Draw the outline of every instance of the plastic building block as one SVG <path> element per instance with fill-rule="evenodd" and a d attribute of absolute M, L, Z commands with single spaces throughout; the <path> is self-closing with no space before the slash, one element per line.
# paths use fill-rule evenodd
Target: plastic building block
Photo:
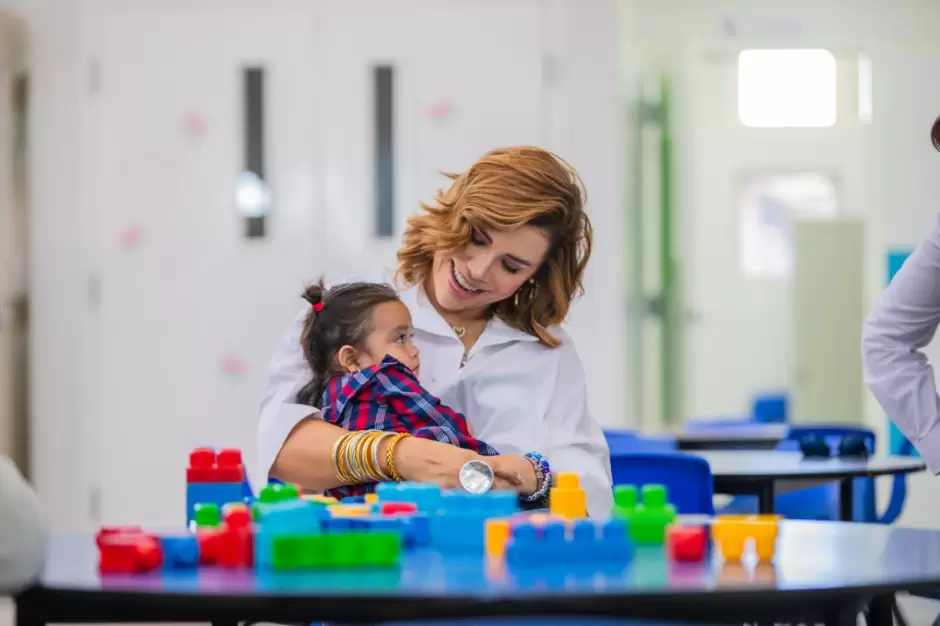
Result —
<path fill-rule="evenodd" d="M 338 502 L 337 498 L 315 494 L 311 494 L 309 495 L 304 495 L 303 498 L 308 501 L 317 504 L 326 505 L 337 504 Z"/>
<path fill-rule="evenodd" d="M 391 481 L 377 484 L 375 492 L 381 502 L 405 502 L 414 503 L 418 511 L 427 513 L 436 511 L 441 506 L 442 492 L 440 488 L 432 484 L 409 482 L 396 483 Z"/>
<path fill-rule="evenodd" d="M 552 487 L 550 491 L 550 509 L 552 514 L 571 520 L 587 516 L 586 501 L 586 492 L 580 488 L 579 477 L 572 473 L 562 473 L 557 476 L 556 486 Z"/>
<path fill-rule="evenodd" d="M 289 484 L 275 483 L 271 483 L 264 487 L 259 495 L 258 502 L 267 503 L 289 500 L 295 500 L 299 498 L 299 491 L 297 487 Z"/>
<path fill-rule="evenodd" d="M 642 487 L 642 502 L 637 502 L 636 487 L 624 485 L 617 486 L 614 491 L 614 505 L 613 516 L 626 521 L 629 534 L 633 541 L 639 544 L 660 545 L 665 542 L 666 528 L 676 520 L 676 508 L 668 502 L 668 491 L 664 485 L 649 484 Z"/>
<path fill-rule="evenodd" d="M 372 505 L 378 503 L 378 495 L 375 493 L 367 493 L 364 497 L 364 503 Z"/>
<path fill-rule="evenodd" d="M 226 449 L 217 452 L 210 448 L 197 448 L 191 452 L 187 474 L 187 483 L 239 483 L 239 501 L 245 499 L 241 484 L 247 479 L 240 450 Z"/>
<path fill-rule="evenodd" d="M 348 517 L 369 515 L 372 513 L 372 509 L 370 505 L 360 504 L 334 504 L 327 507 L 332 516 L 341 516 Z"/>
<path fill-rule="evenodd" d="M 220 539 L 222 531 L 219 527 L 211 529 L 198 529 L 195 536 L 199 549 L 199 565 L 213 565 L 217 564 L 220 547 Z"/>
<path fill-rule="evenodd" d="M 485 551 L 487 555 L 498 557 L 504 556 L 506 546 L 510 536 L 510 522 L 506 519 L 501 519 L 495 518 L 486 520 L 485 527 Z"/>
<path fill-rule="evenodd" d="M 401 547 L 401 536 L 393 532 L 343 532 L 334 534 L 298 535 L 275 537 L 272 546 L 272 568 L 276 570 L 290 570 L 312 568 L 339 567 L 387 567 L 396 565 L 400 562 Z"/>
<path fill-rule="evenodd" d="M 698 562 L 703 560 L 706 556 L 708 544 L 708 533 L 705 527 L 697 526 L 691 527 L 673 525 L 668 529 L 667 540 L 668 553 L 673 560 L 683 562 Z"/>
<path fill-rule="evenodd" d="M 755 553 L 760 561 L 770 561 L 775 555 L 780 516 L 774 515 L 728 515 L 718 517 L 712 524 L 712 536 L 719 544 L 723 558 L 727 561 L 738 561 L 744 554 L 748 541 L 753 539 Z"/>
<path fill-rule="evenodd" d="M 176 536 L 163 536 L 159 537 L 164 557 L 163 563 L 164 567 L 175 569 L 189 569 L 197 567 L 200 561 L 200 546 L 196 536 L 187 534 Z"/>
<path fill-rule="evenodd" d="M 380 513 L 384 515 L 392 515 L 406 513 L 412 514 L 417 513 L 417 506 L 415 503 L 405 502 L 390 502 L 386 503 L 380 503 L 379 506 Z"/>
<path fill-rule="evenodd" d="M 218 527 L 221 523 L 221 513 L 219 505 L 214 503 L 201 503 L 194 506 L 194 521 L 197 528 Z"/>
<path fill-rule="evenodd" d="M 511 527 L 510 536 L 505 549 L 506 563 L 511 567 L 536 567 L 548 565 L 616 565 L 625 564 L 631 558 L 632 546 L 627 536 L 625 521 L 616 518 L 605 521 L 598 521 L 582 518 L 572 522 L 552 520 L 540 527 L 530 522 L 520 522 Z"/>
<path fill-rule="evenodd" d="M 437 511 L 429 515 L 431 543 L 437 549 L 443 551 L 452 550 L 484 552 L 485 542 L 485 521 L 490 518 L 509 516 L 518 511 L 518 497 L 515 492 L 500 490 L 477 494 L 455 489 L 442 492 Z"/>
<path fill-rule="evenodd" d="M 99 571 L 104 574 L 121 573 L 127 574 L 152 572 L 160 568 L 163 562 L 163 551 L 159 539 L 153 535 L 134 530 L 115 528 L 102 528 L 95 539 L 99 550 Z"/>
<path fill-rule="evenodd" d="M 195 520 L 195 507 L 199 504 L 215 504 L 220 510 L 228 503 L 243 503 L 241 482 L 226 483 L 216 482 L 209 482 L 205 483 L 187 483 L 187 524 L 192 524 Z"/>

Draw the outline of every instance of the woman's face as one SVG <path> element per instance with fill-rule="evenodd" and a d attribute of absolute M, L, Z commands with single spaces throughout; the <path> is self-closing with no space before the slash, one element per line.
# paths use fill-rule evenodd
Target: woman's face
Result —
<path fill-rule="evenodd" d="M 432 269 L 433 289 L 438 306 L 447 311 L 455 312 L 481 309 L 510 297 L 536 272 L 546 256 L 549 246 L 549 237 L 544 231 L 534 226 L 526 225 L 513 230 L 474 230 L 470 244 L 464 248 L 452 253 L 439 252 L 435 254 Z"/>

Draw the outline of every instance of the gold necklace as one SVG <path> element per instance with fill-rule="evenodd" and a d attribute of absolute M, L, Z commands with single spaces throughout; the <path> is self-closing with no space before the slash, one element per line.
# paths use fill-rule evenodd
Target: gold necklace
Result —
<path fill-rule="evenodd" d="M 465 336 L 466 332 L 466 326 L 452 326 L 452 329 L 455 333 L 458 338 L 461 339 Z"/>

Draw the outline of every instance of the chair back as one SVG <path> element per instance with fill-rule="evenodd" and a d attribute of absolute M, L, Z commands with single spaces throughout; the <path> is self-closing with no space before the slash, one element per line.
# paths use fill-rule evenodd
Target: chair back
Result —
<path fill-rule="evenodd" d="M 708 463 L 701 457 L 680 452 L 632 452 L 611 455 L 611 465 L 614 485 L 629 484 L 635 485 L 638 489 L 647 484 L 662 484 L 668 489 L 668 501 L 674 505 L 680 514 L 714 514 L 713 495 L 713 477 Z"/>

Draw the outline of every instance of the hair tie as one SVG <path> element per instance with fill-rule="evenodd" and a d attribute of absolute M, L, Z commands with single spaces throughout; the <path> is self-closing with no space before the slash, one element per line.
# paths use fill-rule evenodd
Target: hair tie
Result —
<path fill-rule="evenodd" d="M 323 307 L 323 302 L 319 302 L 314 304 L 313 305 L 313 310 L 318 313 L 322 311 Z"/>

